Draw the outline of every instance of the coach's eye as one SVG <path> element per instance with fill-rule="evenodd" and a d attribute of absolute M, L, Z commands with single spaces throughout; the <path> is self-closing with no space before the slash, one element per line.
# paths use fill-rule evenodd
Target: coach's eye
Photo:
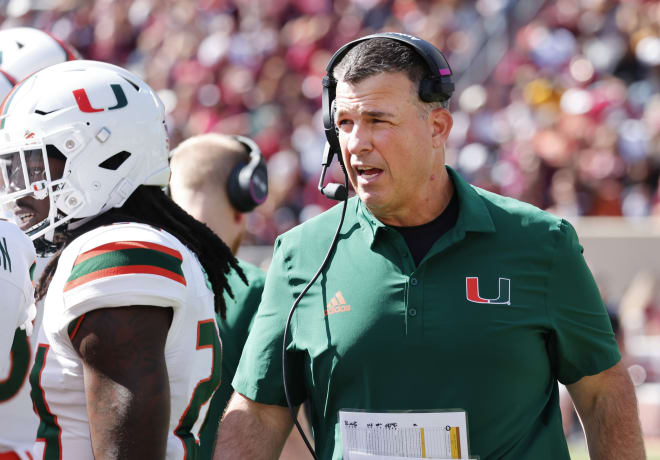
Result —
<path fill-rule="evenodd" d="M 338 121 L 337 126 L 341 129 L 346 129 L 353 124 L 351 120 L 343 119 L 345 120 L 340 120 Z"/>

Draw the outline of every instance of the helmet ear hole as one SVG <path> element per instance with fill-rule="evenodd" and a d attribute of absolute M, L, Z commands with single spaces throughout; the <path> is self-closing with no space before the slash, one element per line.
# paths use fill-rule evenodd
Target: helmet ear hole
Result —
<path fill-rule="evenodd" d="M 98 165 L 101 168 L 114 171 L 118 169 L 131 155 L 131 153 L 126 151 L 121 151 L 112 156 L 108 158 Z"/>

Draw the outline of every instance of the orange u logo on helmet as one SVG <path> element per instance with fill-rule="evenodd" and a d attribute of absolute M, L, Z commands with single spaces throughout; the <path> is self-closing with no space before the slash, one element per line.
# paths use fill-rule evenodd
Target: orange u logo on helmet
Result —
<path fill-rule="evenodd" d="M 105 110 L 113 110 L 122 108 L 127 105 L 127 98 L 120 84 L 109 84 L 115 96 L 117 102 L 114 106 L 106 108 L 94 108 L 91 103 L 85 89 L 78 89 L 73 91 L 76 102 L 80 110 L 85 113 L 90 113 L 101 112 Z"/>

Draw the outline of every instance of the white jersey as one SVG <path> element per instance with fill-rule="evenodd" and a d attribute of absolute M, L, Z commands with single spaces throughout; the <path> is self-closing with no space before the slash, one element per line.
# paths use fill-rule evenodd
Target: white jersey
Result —
<path fill-rule="evenodd" d="M 33 364 L 39 335 L 38 331 L 43 313 L 43 301 L 37 302 L 37 313 L 32 334 L 27 338 L 24 330 L 17 328 L 12 349 L 14 366 L 11 371 L 19 380 L 21 385 L 13 385 L 7 394 L 8 398 L 0 401 L 0 453 L 13 452 L 22 460 L 32 460 L 32 451 L 39 422 L 39 418 L 34 411 L 30 393 L 30 386 L 27 376 Z M 37 258 L 37 268 L 35 272 L 34 280 L 39 280 L 39 268 L 40 260 L 47 260 Z M 24 363 L 19 366 L 18 363 Z"/>
<path fill-rule="evenodd" d="M 34 290 L 32 282 L 32 274 L 36 260 L 36 254 L 32 241 L 14 224 L 4 220 L 0 220 L 0 290 L 2 297 L 2 304 L 0 304 L 0 327 L 4 328 L 0 332 L 0 375 L 4 375 L 10 364 L 10 352 L 15 330 L 20 327 L 24 328 L 28 325 L 31 332 L 31 322 L 36 312 L 34 308 Z"/>
<path fill-rule="evenodd" d="M 34 290 L 32 282 L 36 256 L 33 244 L 27 236 L 13 223 L 0 220 L 0 295 L 2 299 L 0 306 L 0 379 L 0 452 L 15 451 L 22 458 L 26 458 L 36 429 L 36 420 L 28 394 L 27 376 L 31 365 L 31 353 L 30 338 L 26 335 L 31 329 L 36 310 L 34 306 Z"/>
<path fill-rule="evenodd" d="M 194 450 L 198 449 L 199 432 L 206 417 L 209 399 L 220 384 L 221 347 L 214 313 L 214 296 L 207 284 L 205 274 L 195 255 L 178 240 L 166 232 L 144 224 L 124 223 L 97 228 L 75 239 L 62 254 L 46 297 L 42 331 L 30 380 L 35 408 L 41 419 L 33 452 L 34 458 L 93 460 L 83 380 L 83 364 L 71 341 L 83 315 L 95 309 L 141 305 L 173 308 L 173 318 L 166 340 L 165 355 L 170 387 L 170 417 L 166 459 L 195 458 Z"/>

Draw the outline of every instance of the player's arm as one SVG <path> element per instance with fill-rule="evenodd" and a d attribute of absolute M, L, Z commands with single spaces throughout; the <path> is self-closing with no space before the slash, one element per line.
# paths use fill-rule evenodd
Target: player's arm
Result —
<path fill-rule="evenodd" d="M 646 458 L 644 446 L 638 414 L 636 397 L 633 384 L 624 365 L 619 361 L 616 365 L 595 375 L 584 377 L 575 383 L 567 386 L 583 425 L 591 459 L 608 460 L 624 459 L 633 460 L 642 460 Z"/>
<path fill-rule="evenodd" d="M 262 404 L 251 400 L 238 393 L 234 392 L 223 417 L 218 434 L 213 460 L 277 460 L 293 425 L 292 419 L 288 408 L 277 405 Z"/>
<path fill-rule="evenodd" d="M 85 314 L 79 325 L 72 342 L 83 362 L 85 390 L 93 452 L 96 459 L 124 459 L 165 458 L 167 436 L 170 412 L 170 390 L 164 352 L 167 335 L 172 318 L 172 310 L 168 308 L 144 306 L 130 306 L 94 310 Z"/>

